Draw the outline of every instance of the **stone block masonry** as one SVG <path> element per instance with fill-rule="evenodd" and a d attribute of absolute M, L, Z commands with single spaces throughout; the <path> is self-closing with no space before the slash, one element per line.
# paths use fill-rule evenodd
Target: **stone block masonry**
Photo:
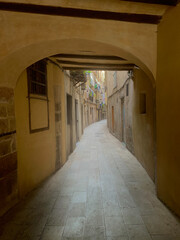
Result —
<path fill-rule="evenodd" d="M 61 125 L 61 105 L 60 96 L 61 92 L 60 90 L 60 86 L 56 85 L 54 87 L 54 95 L 55 111 L 55 126 L 56 142 L 56 165 L 55 167 L 57 171 L 62 165 L 61 156 L 61 130 L 62 132 Z"/>
<path fill-rule="evenodd" d="M 0 215 L 4 214 L 5 212 L 17 202 L 18 195 L 17 184 L 17 159 L 16 138 L 16 126 L 15 122 L 14 99 L 14 93 L 13 89 L 9 88 L 1 87 L 0 90 Z"/>

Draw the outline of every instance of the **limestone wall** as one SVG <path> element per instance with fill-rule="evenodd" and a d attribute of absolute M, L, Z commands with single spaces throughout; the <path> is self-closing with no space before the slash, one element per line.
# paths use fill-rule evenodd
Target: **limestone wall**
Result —
<path fill-rule="evenodd" d="M 124 84 L 128 77 L 128 71 L 116 71 L 116 75 L 117 83 L 115 87 L 114 84 L 115 71 L 106 71 L 106 79 L 108 79 L 107 84 L 107 97 L 111 96 L 114 93 L 118 90 L 122 88 Z"/>
<path fill-rule="evenodd" d="M 80 88 L 75 86 L 74 87 L 73 79 L 70 78 L 70 72 L 68 71 L 67 70 L 64 74 L 64 80 L 65 90 L 64 94 L 65 104 L 65 109 L 66 115 L 65 113 L 66 131 L 66 147 L 67 145 L 66 152 L 66 159 L 68 159 L 68 157 L 76 147 L 76 143 L 80 140 L 83 130 L 83 125 L 82 120 L 83 122 L 82 115 L 82 97 L 80 94 Z M 71 107 L 71 114 L 72 116 L 71 123 L 68 123 L 67 118 L 67 112 L 69 107 Z M 73 106 L 68 106 L 67 103 L 67 95 L 69 95 L 71 99 L 72 105 Z"/>
<path fill-rule="evenodd" d="M 157 192 L 160 199 L 180 216 L 180 144 L 180 113 L 179 109 L 180 103 L 180 33 L 179 29 L 180 19 L 180 4 L 177 7 L 168 11 L 161 22 L 158 27 L 158 50 L 157 55 L 158 59 L 157 64 L 158 68 L 157 75 L 157 92 L 156 96 L 157 100 Z"/>
<path fill-rule="evenodd" d="M 52 78 L 51 81 L 53 78 L 53 91 L 54 99 L 55 119 L 55 126 L 56 146 L 56 170 L 57 170 L 65 163 L 66 159 L 66 144 L 64 140 L 65 132 L 65 115 L 64 110 L 65 106 L 64 91 L 64 75 L 60 68 L 52 62 L 49 62 L 49 67 L 51 67 Z"/>
<path fill-rule="evenodd" d="M 19 193 L 21 197 L 31 190 L 35 187 L 47 177 L 55 171 L 56 161 L 56 146 L 55 123 L 55 105 L 54 100 L 53 77 L 53 71 L 52 67 L 49 63 L 47 66 L 48 96 L 48 100 L 49 124 L 49 129 L 32 133 L 30 132 L 29 117 L 29 110 L 32 113 L 33 108 L 29 106 L 27 95 L 28 95 L 27 76 L 26 70 L 22 73 L 17 83 L 15 90 L 15 109 L 17 129 L 17 145 L 18 167 L 18 181 Z M 43 124 L 46 114 L 44 114 L 45 109 L 40 105 L 41 101 L 37 99 L 35 104 L 36 114 L 31 121 L 33 121 L 33 124 L 39 123 L 39 125 Z"/>
<path fill-rule="evenodd" d="M 127 148 L 133 153 L 146 170 L 149 175 L 153 181 L 155 181 L 156 155 L 155 127 L 155 89 L 153 89 L 151 82 L 145 74 L 141 70 L 135 69 L 133 72 L 134 76 L 130 78 L 129 76 L 127 79 L 127 72 L 118 75 L 122 77 L 119 80 L 117 77 L 117 81 L 122 83 L 118 85 L 122 88 L 113 88 L 113 73 L 107 74 L 107 81 L 110 88 L 109 94 L 112 93 L 108 98 L 108 127 L 111 133 L 121 141 L 125 143 Z M 140 99 L 142 93 L 146 97 L 145 108 L 146 108 L 145 112 L 141 112 L 140 107 L 141 103 Z M 112 116 L 114 111 L 114 117 Z M 113 122 L 113 117 L 114 119 L 114 125 Z"/>
<path fill-rule="evenodd" d="M 134 149 L 135 155 L 140 162 L 146 170 L 149 175 L 154 182 L 155 180 L 156 157 L 156 152 L 155 121 L 155 113 L 156 109 L 155 102 L 155 90 L 152 86 L 151 82 L 148 78 L 141 70 L 135 69 L 134 71 L 133 104 L 133 135 Z M 141 94 L 143 94 L 146 98 L 145 106 L 146 110 L 145 112 L 142 112 L 141 107 Z"/>
<path fill-rule="evenodd" d="M 15 114 L 14 107 L 14 93 L 13 89 L 7 88 L 0 88 L 0 215 L 1 215 L 17 202 L 18 197 L 17 182 L 17 159 L 16 138 Z"/>
<path fill-rule="evenodd" d="M 132 121 L 133 97 L 133 82 L 131 79 L 127 78 L 127 71 L 125 75 L 123 72 L 124 76 L 123 83 L 120 89 L 115 91 L 108 99 L 108 126 L 111 133 L 121 141 L 125 143 L 127 148 L 133 153 L 134 153 L 134 148 L 132 130 Z M 113 132 L 112 113 L 112 107 L 114 107 L 114 130 Z M 112 81 L 111 77 L 108 81 L 110 86 L 111 85 L 110 81 Z M 129 90 L 128 96 L 126 91 L 127 85 L 128 87 L 128 92 Z M 124 103 L 124 114 L 123 111 L 122 106 Z M 120 81 L 122 82 L 122 77 Z"/>

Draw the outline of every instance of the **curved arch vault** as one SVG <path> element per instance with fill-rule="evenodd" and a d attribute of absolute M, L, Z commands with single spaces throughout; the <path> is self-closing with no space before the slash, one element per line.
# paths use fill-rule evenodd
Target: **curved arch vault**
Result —
<path fill-rule="evenodd" d="M 111 21 L 73 18 L 48 16 L 18 13 L 1 13 L 1 27 L 4 31 L 0 47 L 0 84 L 10 87 L 14 87 L 18 77 L 25 68 L 38 60 L 55 54 L 64 53 L 76 53 L 76 54 L 88 52 L 92 54 L 111 55 L 119 56 L 128 60 L 143 69 L 153 82 L 155 78 L 156 70 L 156 25 L 152 25 L 131 23 Z M 7 71 L 10 65 L 12 71 Z"/>

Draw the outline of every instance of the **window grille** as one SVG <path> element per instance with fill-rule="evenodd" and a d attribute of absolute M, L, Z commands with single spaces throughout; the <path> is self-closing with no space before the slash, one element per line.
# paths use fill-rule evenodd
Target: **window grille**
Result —
<path fill-rule="evenodd" d="M 47 73 L 46 67 L 46 63 L 43 59 L 42 61 L 37 62 L 32 65 L 27 69 L 28 79 L 28 86 L 29 94 L 34 94 L 38 95 L 47 96 L 47 81 L 46 77 Z"/>

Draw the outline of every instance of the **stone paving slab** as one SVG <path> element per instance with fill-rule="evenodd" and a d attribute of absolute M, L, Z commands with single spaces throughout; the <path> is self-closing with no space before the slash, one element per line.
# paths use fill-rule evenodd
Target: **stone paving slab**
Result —
<path fill-rule="evenodd" d="M 10 211 L 0 219 L 0 240 L 89 240 L 157 240 L 180 240 L 180 225 L 179 221 L 157 198 L 155 194 L 155 186 L 143 168 L 133 155 L 115 138 L 109 133 L 106 125 L 106 121 L 102 121 L 91 125 L 85 129 L 84 133 L 74 152 L 70 155 L 66 164 L 57 172 L 43 183 L 40 187 L 29 194 L 27 198 Z"/>

